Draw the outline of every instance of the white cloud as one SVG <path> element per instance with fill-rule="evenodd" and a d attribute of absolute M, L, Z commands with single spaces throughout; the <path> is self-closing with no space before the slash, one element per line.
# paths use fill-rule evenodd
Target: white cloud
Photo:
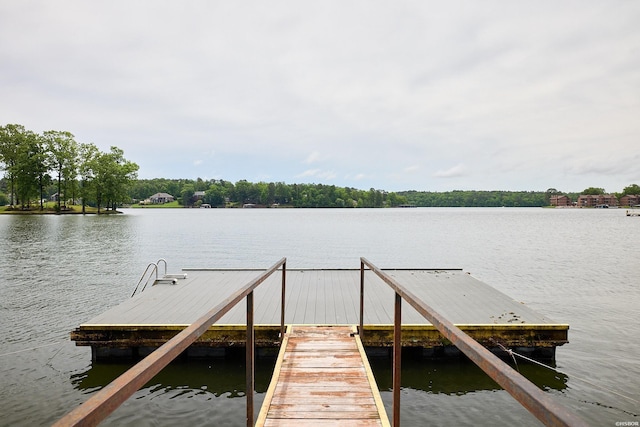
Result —
<path fill-rule="evenodd" d="M 87 3 L 63 0 L 64 7 L 37 0 L 30 2 L 0 2 L 0 92 L 0 116 L 5 123 L 20 123 L 37 132 L 50 129 L 71 130 L 81 142 L 93 142 L 106 151 L 111 144 L 124 148 L 126 156 L 140 165 L 140 177 L 195 178 L 196 172 L 232 180 L 263 176 L 286 182 L 309 177 L 349 186 L 356 180 L 363 188 L 445 190 L 451 185 L 468 188 L 543 190 L 550 186 L 576 192 L 591 185 L 620 191 L 633 176 L 630 172 L 640 130 L 640 106 L 637 95 L 640 56 L 633 54 L 640 43 L 640 3 L 614 0 L 614 6 L 596 1 L 551 3 L 502 2 L 422 3 L 354 2 L 302 3 L 293 8 L 286 2 L 265 4 L 250 0 L 248 8 L 232 3 L 123 2 Z M 299 174 L 299 164 L 309 165 L 309 170 Z M 194 171 L 194 157 L 203 160 Z M 473 167 L 473 180 L 464 166 Z"/>
<path fill-rule="evenodd" d="M 334 171 L 317 169 L 309 169 L 295 176 L 297 178 L 313 178 L 329 180 L 333 180 L 338 175 Z"/>
<path fill-rule="evenodd" d="M 459 177 L 464 175 L 466 171 L 466 167 L 462 164 L 458 164 L 448 169 L 436 171 L 433 175 L 435 177 L 442 178 L 446 178 Z"/>
<path fill-rule="evenodd" d="M 309 155 L 303 162 L 303 163 L 310 164 L 317 163 L 320 159 L 320 154 L 316 151 L 311 152 Z"/>
<path fill-rule="evenodd" d="M 296 177 L 301 178 L 313 176 L 317 176 L 321 171 L 318 169 L 309 169 L 297 175 L 296 176 Z"/>

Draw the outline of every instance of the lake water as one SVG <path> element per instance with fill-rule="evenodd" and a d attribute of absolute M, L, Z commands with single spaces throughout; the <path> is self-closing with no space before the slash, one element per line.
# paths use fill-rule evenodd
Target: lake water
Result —
<path fill-rule="evenodd" d="M 259 209 L 127 210 L 120 216 L 0 216 L 0 425 L 49 425 L 128 368 L 127 364 L 92 364 L 89 348 L 75 347 L 68 337 L 73 328 L 127 298 L 147 264 L 165 257 L 172 273 L 184 267 L 268 267 L 284 256 L 288 267 L 358 268 L 361 255 L 381 267 L 460 268 L 557 322 L 570 324 L 570 343 L 557 349 L 557 373 L 532 365 L 518 365 L 523 373 L 593 425 L 614 426 L 616 422 L 640 421 L 640 218 L 624 216 L 624 210 L 469 208 L 409 209 Z M 244 425 L 244 360 L 214 360 L 172 364 L 110 416 L 103 425 Z M 402 418 L 404 425 L 510 426 L 539 424 L 536 419 L 469 362 L 417 362 L 408 360 L 403 365 Z M 390 414 L 391 384 L 388 360 L 373 360 L 374 371 Z M 269 381 L 272 360 L 258 361 L 255 406 L 259 408 Z"/>

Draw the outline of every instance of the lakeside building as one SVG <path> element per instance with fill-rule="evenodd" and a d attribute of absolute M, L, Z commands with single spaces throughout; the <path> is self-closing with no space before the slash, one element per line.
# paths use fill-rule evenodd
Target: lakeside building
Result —
<path fill-rule="evenodd" d="M 550 204 L 551 206 L 562 207 L 567 207 L 574 206 L 574 203 L 568 196 L 564 195 L 555 195 L 550 197 Z"/>
<path fill-rule="evenodd" d="M 577 206 L 582 207 L 586 207 L 607 206 L 616 207 L 620 205 L 616 196 L 612 194 L 605 194 L 603 195 L 580 195 L 577 202 Z"/>
<path fill-rule="evenodd" d="M 640 195 L 626 195 L 621 197 L 619 201 L 621 207 L 622 206 L 633 206 L 640 205 Z"/>
<path fill-rule="evenodd" d="M 172 202 L 175 200 L 173 196 L 167 193 L 157 193 L 149 197 L 149 199 L 150 203 L 155 204 L 162 204 Z"/>

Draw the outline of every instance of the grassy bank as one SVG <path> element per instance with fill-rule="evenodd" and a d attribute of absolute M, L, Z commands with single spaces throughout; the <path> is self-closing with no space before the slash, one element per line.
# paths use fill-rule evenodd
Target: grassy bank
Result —
<path fill-rule="evenodd" d="M 69 205 L 58 213 L 57 208 L 57 204 L 54 202 L 49 202 L 44 204 L 42 211 L 39 205 L 34 205 L 27 209 L 22 209 L 18 207 L 11 208 L 10 206 L 4 206 L 0 207 L 0 214 L 29 215 L 56 214 L 82 214 L 82 205 Z M 98 212 L 97 208 L 86 206 L 84 214 L 97 214 Z M 101 209 L 100 214 L 104 214 L 121 213 L 117 211 L 114 212 Z"/>
<path fill-rule="evenodd" d="M 184 207 L 177 202 L 179 201 L 175 201 L 171 202 L 162 204 L 134 204 L 128 207 L 133 208 L 157 209 L 168 208 L 180 208 Z"/>

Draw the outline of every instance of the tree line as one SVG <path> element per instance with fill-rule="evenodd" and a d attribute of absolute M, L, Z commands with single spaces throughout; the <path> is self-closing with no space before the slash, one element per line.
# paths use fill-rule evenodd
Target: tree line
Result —
<path fill-rule="evenodd" d="M 8 124 L 0 127 L 0 167 L 5 173 L 5 191 L 8 204 L 13 208 L 28 209 L 35 203 L 40 210 L 44 210 L 43 199 L 49 194 L 47 190 L 53 186 L 57 191 L 57 211 L 66 210 L 67 201 L 81 200 L 83 213 L 87 204 L 97 207 L 99 212 L 102 207 L 115 210 L 116 206 L 129 201 L 129 186 L 137 177 L 138 165 L 124 158 L 124 151 L 112 145 L 109 152 L 101 152 L 93 143 L 78 143 L 71 132 L 51 130 L 39 134 L 29 130 L 18 124 Z"/>
<path fill-rule="evenodd" d="M 550 205 L 551 196 L 563 195 L 567 196 L 572 200 L 577 200 L 579 195 L 594 195 L 605 194 L 605 190 L 601 188 L 590 187 L 579 193 L 568 193 L 559 191 L 554 188 L 550 188 L 545 191 L 464 191 L 460 190 L 443 192 L 424 192 L 414 191 L 398 192 L 398 196 L 405 197 L 408 203 L 415 206 L 426 207 L 541 207 Z M 621 193 L 614 193 L 618 199 L 625 195 L 640 195 L 640 186 L 633 184 L 624 188 Z"/>
<path fill-rule="evenodd" d="M 426 207 L 534 207 L 549 206 L 551 195 L 566 195 L 575 200 L 580 193 L 564 193 L 552 188 L 545 191 L 470 191 L 426 192 L 422 191 L 388 192 L 371 188 L 367 190 L 320 184 L 287 184 L 283 182 L 252 182 L 241 180 L 235 183 L 223 180 L 181 179 L 137 179 L 138 165 L 124 158 L 124 151 L 112 145 L 109 152 L 101 152 L 94 144 L 77 142 L 71 132 L 51 130 L 38 134 L 17 124 L 0 125 L 0 168 L 6 173 L 0 184 L 0 205 L 9 204 L 12 208 L 27 209 L 35 204 L 44 209 L 43 199 L 57 190 L 57 211 L 65 210 L 67 201 L 81 200 L 83 213 L 86 205 L 115 210 L 118 205 L 144 200 L 159 192 L 171 194 L 184 206 L 195 206 L 205 203 L 215 206 L 234 206 L 248 204 L 273 206 L 340 208 L 369 207 L 374 208 L 407 205 Z M 633 183 L 615 196 L 640 194 L 640 187 Z M 604 188 L 589 187 L 580 194 L 604 194 Z"/>
<path fill-rule="evenodd" d="M 407 198 L 408 202 L 413 205 L 421 207 L 533 207 L 549 206 L 549 199 L 546 192 L 526 191 L 471 191 L 455 190 L 457 191 L 437 192 L 421 192 L 415 191 L 399 192 L 398 194 Z"/>
<path fill-rule="evenodd" d="M 180 204 L 184 206 L 197 206 L 204 203 L 214 206 L 234 206 L 248 204 L 267 206 L 277 205 L 304 208 L 310 207 L 317 208 L 393 207 L 407 203 L 406 198 L 397 194 L 374 189 L 364 190 L 320 184 L 287 184 L 283 182 L 250 182 L 246 180 L 241 180 L 234 183 L 223 180 L 213 180 L 165 179 L 160 178 L 147 180 L 137 180 L 132 186 L 130 193 L 132 199 L 140 201 L 145 199 L 156 193 L 167 193 L 177 198 Z"/>

